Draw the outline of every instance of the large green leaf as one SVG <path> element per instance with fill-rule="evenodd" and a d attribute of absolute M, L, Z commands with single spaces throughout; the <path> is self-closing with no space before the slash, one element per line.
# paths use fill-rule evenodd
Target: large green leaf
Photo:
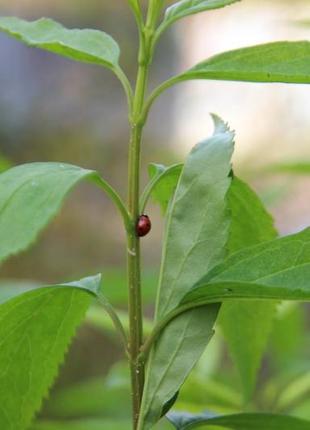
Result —
<path fill-rule="evenodd" d="M 96 64 L 105 66 L 111 69 L 117 69 L 120 51 L 117 43 L 108 35 L 102 31 L 86 29 L 67 29 L 60 24 L 50 19 L 43 18 L 36 21 L 30 22 L 13 17 L 0 17 L 0 30 L 33 47 L 37 47 L 77 61 Z"/>
<path fill-rule="evenodd" d="M 245 400 L 249 399 L 255 386 L 257 371 L 260 365 L 263 354 L 266 348 L 276 310 L 276 302 L 252 301 L 231 301 L 223 304 L 219 318 L 223 332 L 230 349 L 232 356 L 241 376 Z M 228 195 L 232 218 L 231 225 L 230 239 L 228 243 L 229 252 L 234 253 L 245 247 L 273 239 L 278 235 L 274 229 L 272 217 L 267 212 L 256 194 L 241 180 L 234 178 Z"/>
<path fill-rule="evenodd" d="M 176 21 L 184 17 L 195 14 L 205 11 L 221 8 L 230 5 L 241 0 L 182 0 L 167 8 L 164 19 L 163 24 L 166 27 Z"/>
<path fill-rule="evenodd" d="M 204 273 L 223 260 L 229 233 L 229 215 L 225 197 L 230 185 L 231 156 L 233 151 L 233 134 L 219 118 L 215 117 L 215 132 L 211 138 L 195 147 L 187 158 L 174 198 L 170 206 L 165 236 L 156 315 L 157 322 L 177 305 L 184 293 L 190 289 Z M 148 429 L 159 419 L 164 405 L 173 398 L 204 350 L 213 333 L 213 327 L 218 311 L 218 306 L 216 305 L 189 312 L 171 323 L 162 334 L 151 354 L 148 365 L 139 429 Z"/>
<path fill-rule="evenodd" d="M 28 427 L 35 413 L 40 409 L 42 401 L 57 374 L 58 368 L 62 361 L 69 344 L 91 301 L 92 297 L 97 294 L 100 284 L 100 275 L 67 284 L 51 286 L 37 289 L 23 293 L 12 298 L 0 305 L 0 404 L 0 429 L 24 430 Z"/>
<path fill-rule="evenodd" d="M 223 330 L 234 360 L 240 372 L 243 384 L 245 399 L 248 399 L 255 385 L 256 375 L 261 359 L 267 343 L 276 309 L 276 302 L 238 301 L 231 301 L 225 303 L 221 309 L 220 319 Z M 232 217 L 228 247 L 230 254 L 242 248 L 273 239 L 276 235 L 272 218 L 266 211 L 256 194 L 243 182 L 235 176 L 228 193 L 228 199 Z M 172 166 L 166 167 L 159 165 L 151 165 L 153 179 L 159 177 L 159 186 L 154 188 L 152 195 L 165 211 L 175 191 L 181 171 L 181 164 L 178 170 Z"/>
<path fill-rule="evenodd" d="M 262 82 L 308 83 L 310 83 L 310 42 L 306 41 L 298 42 L 276 42 L 244 48 L 223 53 L 210 58 L 200 63 L 191 69 L 175 78 L 174 82 L 193 79 L 202 79 L 225 80 L 239 81 Z"/>
<path fill-rule="evenodd" d="M 212 417 L 212 414 L 205 413 L 197 416 L 184 413 L 182 414 L 169 414 L 168 418 L 177 430 L 188 430 L 200 427 L 214 426 L 234 430 L 308 430 L 310 427 L 310 422 L 294 417 L 282 415 L 268 414 L 241 414 Z"/>
<path fill-rule="evenodd" d="M 231 299 L 260 299 L 289 300 L 310 301 L 310 228 L 299 233 L 247 248 L 234 254 L 199 281 L 197 285 L 183 298 L 182 304 L 189 307 Z"/>
<path fill-rule="evenodd" d="M 225 303 L 221 309 L 220 320 L 233 357 L 241 375 L 244 389 L 245 398 L 248 399 L 254 387 L 258 368 L 267 343 L 276 309 L 276 303 L 271 302 L 231 301 Z M 232 217 L 228 247 L 230 254 L 244 247 L 273 239 L 276 235 L 272 218 L 266 211 L 256 194 L 243 182 L 235 176 L 228 193 L 228 199 Z M 159 202 L 164 212 L 173 195 L 181 172 L 181 164 L 178 170 L 172 166 L 166 167 L 159 165 L 151 165 L 153 179 L 159 177 L 159 187 L 154 186 L 153 197 Z"/>
<path fill-rule="evenodd" d="M 106 186 L 96 172 L 67 164 L 55 163 L 31 163 L 11 168 L 0 175 L 0 261 L 25 249 L 34 242 L 38 234 L 58 212 L 65 197 L 70 190 L 81 180 L 86 178 L 104 187 Z"/>

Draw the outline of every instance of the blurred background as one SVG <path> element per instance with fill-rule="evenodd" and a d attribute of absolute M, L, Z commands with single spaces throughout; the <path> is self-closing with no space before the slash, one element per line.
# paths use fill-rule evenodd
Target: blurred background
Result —
<path fill-rule="evenodd" d="M 209 112 L 217 113 L 236 131 L 235 172 L 250 183 L 260 195 L 273 215 L 280 234 L 287 234 L 300 230 L 310 223 L 310 169 L 291 173 L 278 172 L 270 166 L 280 163 L 310 163 L 310 86 L 254 84 L 197 81 L 181 84 L 165 93 L 154 105 L 144 137 L 143 162 L 143 184 L 147 179 L 147 165 L 150 161 L 167 164 L 181 161 L 194 144 L 213 132 Z M 0 35 L 0 163 L 2 170 L 11 165 L 35 161 L 62 161 L 98 170 L 125 196 L 128 130 L 125 99 L 118 81 L 109 71 L 90 65 L 81 65 L 45 52 L 25 47 L 4 35 Z M 98 191 L 82 184 L 67 201 L 61 213 L 31 250 L 6 262 L 1 269 L 1 278 L 12 282 L 27 280 L 46 283 L 66 280 L 103 271 L 109 298 L 121 309 L 127 303 L 124 280 L 125 250 L 121 221 L 110 202 Z M 173 75 L 218 52 L 268 41 L 310 39 L 310 28 L 305 21 L 310 17 L 310 2 L 305 0 L 283 1 L 245 0 L 233 6 L 187 18 L 176 25 L 165 34 L 156 52 L 151 78 L 152 87 Z M 102 377 L 110 371 L 105 383 L 118 389 L 127 378 L 119 361 L 123 358 L 117 341 L 113 341 L 105 321 L 94 310 L 72 346 L 51 400 L 44 414 L 66 418 L 81 414 L 81 410 L 65 412 L 60 408 L 73 385 L 82 397 L 84 384 L 95 390 L 103 390 Z M 137 45 L 137 35 L 133 19 L 125 1 L 91 0 L 44 0 L 0 0 L 1 15 L 16 15 L 30 20 L 44 16 L 54 18 L 69 27 L 90 27 L 104 30 L 118 40 L 122 50 L 121 62 L 130 79 L 134 80 Z M 310 342 L 304 340 L 309 318 L 306 306 L 291 305 L 282 307 L 273 340 L 273 360 L 267 357 L 261 373 L 257 397 L 257 408 L 277 408 L 280 392 L 284 382 L 279 383 L 274 368 L 286 369 L 293 363 L 302 387 L 297 383 L 300 402 L 296 405 L 285 398 L 280 404 L 283 409 L 297 405 L 301 416 L 310 416 L 310 375 L 305 383 L 304 369 L 309 358 Z M 210 349 L 210 361 L 204 361 L 185 389 L 181 402 L 192 398 L 192 405 L 197 405 L 198 400 L 192 397 L 201 375 L 209 379 L 210 390 L 205 394 L 204 401 L 221 411 L 237 410 L 241 401 L 238 389 L 234 390 L 237 379 L 219 333 Z M 151 205 L 148 210 L 153 220 L 153 231 L 143 242 L 145 303 L 151 312 L 160 257 L 163 222 L 159 209 Z M 214 380 L 213 376 L 218 366 L 227 370 L 226 382 Z M 292 332 L 292 342 L 287 342 L 279 333 Z M 283 364 L 280 357 L 285 349 L 288 359 Z M 218 391 L 227 393 L 225 399 L 216 398 Z M 96 408 L 103 414 L 102 403 Z"/>

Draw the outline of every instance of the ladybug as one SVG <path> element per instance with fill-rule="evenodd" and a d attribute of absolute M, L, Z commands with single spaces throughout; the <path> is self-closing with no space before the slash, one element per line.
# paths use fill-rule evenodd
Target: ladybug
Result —
<path fill-rule="evenodd" d="M 150 219 L 147 215 L 143 214 L 138 218 L 138 220 L 136 224 L 136 233 L 138 237 L 142 237 L 147 235 L 150 232 L 151 228 L 151 223 Z"/>

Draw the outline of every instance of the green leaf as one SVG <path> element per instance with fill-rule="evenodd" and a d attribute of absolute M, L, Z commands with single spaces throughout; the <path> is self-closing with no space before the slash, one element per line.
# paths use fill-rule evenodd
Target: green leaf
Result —
<path fill-rule="evenodd" d="M 167 167 L 161 164 L 153 163 L 149 165 L 149 174 L 151 181 L 152 186 L 151 190 L 151 194 L 154 200 L 159 203 L 163 213 L 166 213 L 170 201 L 174 193 L 176 188 L 183 168 L 183 164 L 175 164 Z"/>
<path fill-rule="evenodd" d="M 245 401 L 249 401 L 256 382 L 256 375 L 266 348 L 276 311 L 276 302 L 252 301 L 230 301 L 222 305 L 219 318 L 222 329 L 234 361 L 240 373 Z M 245 183 L 234 177 L 228 196 L 232 219 L 230 237 L 228 244 L 229 252 L 233 253 L 243 248 L 273 239 L 277 236 L 272 217 L 268 214 L 258 197 Z"/>
<path fill-rule="evenodd" d="M 310 42 L 306 41 L 298 42 L 277 42 L 254 46 L 223 53 L 210 58 L 200 63 L 191 69 L 175 78 L 173 82 L 195 79 L 207 79 L 237 81 L 264 82 L 305 83 L 310 83 Z"/>
<path fill-rule="evenodd" d="M 85 29 L 67 29 L 60 24 L 50 19 L 43 18 L 36 21 L 30 22 L 13 17 L 0 17 L 0 30 L 32 47 L 37 47 L 77 61 L 105 66 L 111 69 L 117 69 L 120 52 L 117 44 L 112 37 L 101 31 Z"/>
<path fill-rule="evenodd" d="M 232 299 L 256 299 L 289 300 L 310 301 L 310 228 L 302 232 L 255 246 L 246 248 L 234 254 L 203 278 L 183 299 L 181 304 L 194 306 Z"/>
<path fill-rule="evenodd" d="M 245 247 L 255 245 L 259 243 L 269 241 L 275 238 L 277 234 L 272 216 L 267 212 L 257 194 L 244 182 L 236 177 L 234 178 L 228 194 L 229 205 L 232 219 L 231 224 L 230 236 L 228 244 L 229 252 L 231 254 L 240 250 Z"/>
<path fill-rule="evenodd" d="M 170 310 L 175 308 L 184 294 L 198 281 L 202 274 L 223 260 L 225 255 L 225 247 L 229 233 L 229 215 L 225 197 L 231 182 L 230 174 L 234 135 L 219 118 L 214 117 L 215 131 L 213 136 L 193 149 L 187 159 L 172 203 L 169 210 L 163 253 L 160 280 L 160 286 L 156 314 L 157 321 L 161 320 Z M 219 308 L 215 305 L 190 312 L 173 321 L 162 333 L 149 359 L 139 429 L 147 430 L 159 419 L 163 406 L 172 399 L 201 355 L 213 334 L 213 327 Z"/>
<path fill-rule="evenodd" d="M 187 16 L 199 13 L 205 11 L 216 9 L 224 7 L 240 1 L 241 0 L 182 0 L 168 7 L 165 13 L 165 17 L 163 22 L 166 27 L 176 21 Z"/>
<path fill-rule="evenodd" d="M 0 305 L 0 338 L 2 339 L 0 347 L 0 428 L 5 429 L 23 430 L 28 427 L 35 413 L 40 409 L 43 398 L 47 396 L 49 388 L 57 375 L 58 367 L 62 362 L 71 339 L 84 316 L 93 296 L 97 294 L 100 285 L 101 277 L 97 276 L 70 283 L 40 288 L 19 295 L 5 302 Z"/>
<path fill-rule="evenodd" d="M 268 414 L 239 414 L 214 417 L 210 414 L 206 413 L 197 416 L 185 413 L 174 413 L 167 416 L 177 430 L 188 430 L 200 427 L 217 426 L 233 430 L 293 430 L 308 430 L 310 427 L 310 422 L 294 417 L 282 415 Z"/>
<path fill-rule="evenodd" d="M 31 163 L 11 168 L 0 175 L 0 261 L 25 249 L 34 242 L 38 234 L 51 220 L 58 212 L 67 193 L 82 179 L 87 179 L 106 189 L 110 190 L 109 186 L 100 178 L 96 172 L 67 164 L 55 163 Z"/>
<path fill-rule="evenodd" d="M 234 144 L 234 134 L 219 118 L 214 116 L 215 130 L 213 136 L 207 140 L 195 146 L 187 158 L 171 207 L 167 223 L 160 280 L 160 287 L 157 308 L 157 319 L 168 313 L 178 302 L 183 295 L 199 278 L 199 273 L 204 273 L 208 267 L 213 267 L 223 259 L 224 250 L 229 232 L 229 214 L 225 197 L 231 183 L 231 160 Z M 211 218 L 208 213 L 214 214 Z M 213 235 L 209 235 L 212 230 Z"/>
<path fill-rule="evenodd" d="M 220 321 L 234 360 L 242 377 L 245 399 L 248 399 L 255 385 L 256 375 L 261 359 L 266 347 L 276 310 L 276 303 L 270 302 L 233 301 L 224 303 L 220 312 Z M 229 242 L 228 243 L 229 252 L 232 253 L 244 247 L 273 239 L 277 235 L 273 225 L 272 217 L 266 211 L 256 194 L 243 182 L 234 176 L 228 195 L 232 219 Z M 160 177 L 161 171 L 164 175 L 161 179 L 163 192 L 156 193 L 156 200 L 165 208 L 173 195 L 181 172 L 181 164 L 179 170 L 173 170 L 173 165 L 169 168 L 159 165 L 151 165 L 153 178 Z M 164 174 L 171 169 L 173 174 Z"/>

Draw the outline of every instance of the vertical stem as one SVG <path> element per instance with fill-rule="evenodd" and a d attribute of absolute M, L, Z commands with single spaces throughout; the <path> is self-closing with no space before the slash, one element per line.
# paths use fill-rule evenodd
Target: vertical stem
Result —
<path fill-rule="evenodd" d="M 128 233 L 127 238 L 128 251 L 127 249 L 128 260 L 127 267 L 129 295 L 129 322 L 130 326 L 129 341 L 129 349 L 131 373 L 133 417 L 133 429 L 136 430 L 138 426 L 139 416 L 144 384 L 144 359 L 141 360 L 140 349 L 143 342 L 143 318 L 141 292 L 140 247 L 140 240 L 136 233 L 135 228 L 139 215 L 140 179 L 140 165 L 141 143 L 142 132 L 147 115 L 143 115 L 149 68 L 151 60 L 152 54 L 151 55 L 155 27 L 158 14 L 158 0 L 150 0 L 147 16 L 146 23 L 139 31 L 140 38 L 139 55 L 139 64 L 130 122 L 131 124 L 131 131 L 129 152 L 128 181 L 129 190 L 128 201 L 128 209 L 132 219 L 132 227 Z"/>
<path fill-rule="evenodd" d="M 127 244 L 128 248 L 128 277 L 129 299 L 129 318 L 130 328 L 129 345 L 131 372 L 132 395 L 133 415 L 133 428 L 136 429 L 138 424 L 139 414 L 144 382 L 144 363 L 138 359 L 143 339 L 143 320 L 141 290 L 140 255 L 140 240 L 135 231 L 135 225 L 139 216 L 140 170 L 141 137 L 144 123 L 140 119 L 144 104 L 144 96 L 147 83 L 148 69 L 148 64 L 144 59 L 145 50 L 144 43 L 141 43 L 139 57 L 139 66 L 134 101 L 133 111 L 131 121 L 131 133 L 129 153 L 129 175 L 128 182 L 129 186 L 128 207 L 133 223 L 131 231 L 129 231 Z"/>
<path fill-rule="evenodd" d="M 127 265 L 129 296 L 129 323 L 130 327 L 129 340 L 129 346 L 131 373 L 132 394 L 133 414 L 133 425 L 135 430 L 138 420 L 144 381 L 144 371 L 143 364 L 138 361 L 139 353 L 143 338 L 143 321 L 141 291 L 140 258 L 140 241 L 135 232 L 135 223 L 139 215 L 138 211 L 139 207 L 137 197 L 139 190 L 139 172 L 140 156 L 139 151 L 141 136 L 141 131 L 137 127 L 133 127 L 130 147 L 129 162 L 129 199 L 128 203 L 133 222 L 132 231 L 128 232 L 127 248 L 128 259 Z"/>

